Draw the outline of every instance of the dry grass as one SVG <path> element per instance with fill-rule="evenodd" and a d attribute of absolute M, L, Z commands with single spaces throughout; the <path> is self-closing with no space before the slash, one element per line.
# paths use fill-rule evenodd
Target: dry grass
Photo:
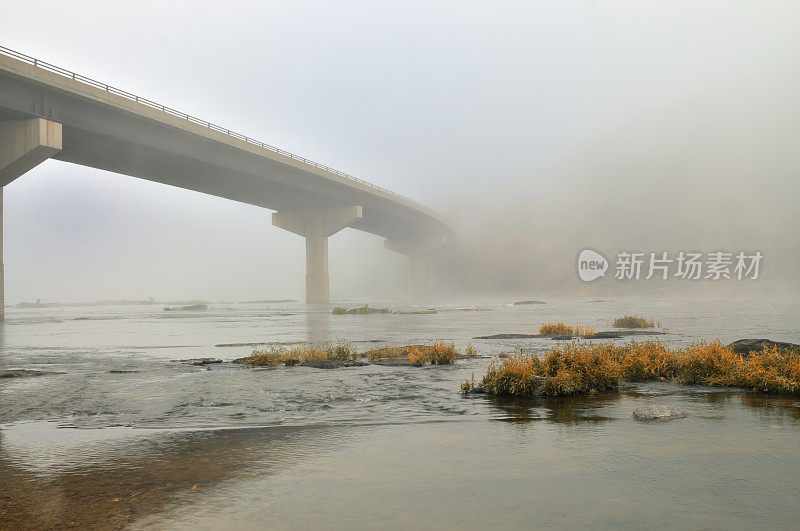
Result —
<path fill-rule="evenodd" d="M 562 322 L 556 323 L 546 323 L 542 325 L 539 330 L 539 335 L 550 336 L 589 336 L 594 335 L 595 331 L 590 327 L 584 326 L 579 324 L 575 325 L 568 325 Z"/>
<path fill-rule="evenodd" d="M 370 360 L 393 357 L 408 357 L 409 361 L 416 364 L 423 365 L 431 364 L 440 365 L 453 364 L 460 354 L 452 343 L 447 344 L 442 342 L 438 342 L 433 345 L 418 345 L 390 346 L 371 350 L 366 353 L 367 358 Z"/>
<path fill-rule="evenodd" d="M 712 386 L 740 387 L 766 392 L 800 394 L 800 351 L 774 346 L 751 352 L 746 356 L 738 354 L 718 341 L 695 343 L 684 349 L 672 350 L 658 342 L 649 341 L 640 343 L 634 342 L 619 346 L 608 343 L 593 345 L 578 342 L 559 346 L 549 351 L 541 359 L 534 355 L 516 355 L 501 362 L 492 361 L 480 385 L 489 393 L 498 395 L 527 396 L 538 394 L 549 396 L 563 396 L 578 393 L 591 393 L 617 388 L 621 379 L 642 381 L 658 379 L 671 380 L 686 384 L 698 384 Z M 472 388 L 466 381 L 461 390 L 468 391 Z"/>
<path fill-rule="evenodd" d="M 472 344 L 468 344 L 464 351 L 461 355 L 463 357 L 474 357 L 478 356 L 478 352 L 477 350 Z"/>
<path fill-rule="evenodd" d="M 390 313 L 390 310 L 387 308 L 373 308 L 368 306 L 370 305 L 366 304 L 365 305 L 357 308 L 349 309 L 342 307 L 338 306 L 332 309 L 332 314 L 336 315 L 347 314 L 365 314 L 382 313 L 380 314 Z"/>
<path fill-rule="evenodd" d="M 620 375 L 619 366 L 609 354 L 610 344 L 591 346 L 574 343 L 560 346 L 548 352 L 541 358 L 534 355 L 525 355 L 517 354 L 498 363 L 495 359 L 491 362 L 481 383 L 487 393 L 499 395 L 526 396 L 539 393 L 549 396 L 562 396 L 585 392 L 596 392 L 615 388 L 619 385 Z"/>
<path fill-rule="evenodd" d="M 633 316 L 629 316 L 625 316 L 619 317 L 614 320 L 612 326 L 618 328 L 626 328 L 630 329 L 639 328 L 654 328 L 656 324 L 653 319 L 647 319 L 643 317 Z"/>
<path fill-rule="evenodd" d="M 261 349 L 253 350 L 252 355 L 244 359 L 242 363 L 255 366 L 273 366 L 281 364 L 293 365 L 299 363 L 308 363 L 312 361 L 321 359 L 336 360 L 356 360 L 359 356 L 356 348 L 350 343 L 346 341 L 340 341 L 335 344 L 329 344 L 321 346 L 301 346 L 288 349 L 283 347 L 271 346 Z"/>

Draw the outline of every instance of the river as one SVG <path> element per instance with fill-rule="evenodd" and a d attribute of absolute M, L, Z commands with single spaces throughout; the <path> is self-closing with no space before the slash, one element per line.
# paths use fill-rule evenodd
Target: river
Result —
<path fill-rule="evenodd" d="M 159 305 L 8 309 L 1 336 L 0 369 L 31 369 L 55 373 L 37 377 L 0 379 L 0 527 L 29 526 L 260 528 L 435 527 L 439 528 L 602 527 L 728 528 L 745 526 L 795 529 L 800 515 L 795 487 L 800 474 L 800 399 L 668 383 L 625 384 L 620 391 L 591 398 L 512 400 L 460 395 L 459 384 L 474 373 L 479 379 L 494 353 L 516 349 L 541 353 L 554 344 L 550 339 L 472 340 L 474 336 L 502 333 L 534 333 L 543 322 L 564 321 L 609 331 L 612 318 L 635 313 L 659 320 L 667 333 L 658 339 L 677 346 L 703 339 L 767 338 L 800 344 L 800 303 L 790 300 L 664 300 L 624 299 L 599 303 L 579 298 L 548 298 L 545 305 L 513 305 L 513 300 L 491 300 L 439 306 L 436 314 L 331 315 L 299 303 L 215 303 L 206 310 L 165 312 Z M 249 354 L 253 347 L 224 345 L 265 342 L 292 343 L 349 339 L 362 351 L 385 344 L 451 341 L 462 348 L 471 342 L 482 355 L 449 366 L 407 367 L 368 366 L 327 370 L 299 367 L 257 369 L 226 363 L 194 367 L 178 360 L 207 357 L 229 360 Z M 660 424 L 635 422 L 632 410 L 656 403 L 685 409 L 688 417 Z M 371 306 L 399 306 L 391 301 L 371 301 Z"/>

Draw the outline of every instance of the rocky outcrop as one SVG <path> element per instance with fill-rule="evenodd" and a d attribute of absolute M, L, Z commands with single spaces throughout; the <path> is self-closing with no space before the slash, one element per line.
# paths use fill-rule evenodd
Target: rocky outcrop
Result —
<path fill-rule="evenodd" d="M 537 334 L 530 334 L 508 333 L 503 333 L 494 335 L 480 336 L 475 337 L 472 339 L 518 339 L 533 338 L 544 337 Z"/>
<path fill-rule="evenodd" d="M 42 376 L 50 374 L 64 374 L 59 372 L 48 372 L 36 370 L 16 369 L 9 370 L 0 370 L 0 378 L 10 378 L 27 377 Z"/>
<path fill-rule="evenodd" d="M 304 363 L 300 363 L 299 366 L 323 369 L 333 369 L 345 367 L 364 366 L 368 364 L 364 362 L 351 360 L 337 360 L 319 359 Z"/>
<path fill-rule="evenodd" d="M 617 331 L 609 331 L 597 332 L 591 335 L 584 336 L 572 335 L 558 335 L 554 336 L 550 335 L 535 334 L 504 333 L 492 335 L 474 337 L 473 339 L 517 339 L 540 338 L 547 338 L 557 340 L 588 339 L 619 339 L 625 336 L 643 336 L 664 335 L 666 332 L 658 331 L 632 330 L 621 330 Z"/>
<path fill-rule="evenodd" d="M 774 346 L 780 349 L 800 349 L 800 345 L 783 342 L 778 342 L 767 339 L 740 339 L 726 346 L 733 349 L 735 353 L 742 354 L 746 356 L 752 351 L 761 351 L 764 347 L 771 348 Z"/>
<path fill-rule="evenodd" d="M 205 365 L 222 363 L 223 360 L 216 358 L 195 358 L 197 359 L 192 359 L 178 360 L 182 363 L 195 366 L 200 366 Z"/>
<path fill-rule="evenodd" d="M 660 405 L 655 405 L 653 406 L 641 407 L 634 410 L 632 415 L 635 420 L 642 422 L 661 421 L 665 421 L 683 418 L 687 416 L 686 412 L 682 410 L 673 407 Z"/>
<path fill-rule="evenodd" d="M 411 362 L 408 356 L 398 356 L 396 357 L 389 357 L 372 359 L 370 363 L 375 365 L 392 366 L 414 366 L 418 367 L 423 364 Z"/>

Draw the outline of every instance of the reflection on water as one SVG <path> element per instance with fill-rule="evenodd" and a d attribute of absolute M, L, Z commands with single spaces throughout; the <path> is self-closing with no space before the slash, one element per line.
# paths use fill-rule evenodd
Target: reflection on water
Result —
<path fill-rule="evenodd" d="M 612 420 L 613 417 L 604 415 L 603 411 L 621 398 L 619 393 L 605 393 L 592 397 L 537 398 L 533 399 L 514 399 L 502 397 L 492 397 L 488 398 L 493 407 L 502 413 L 497 419 L 509 422 L 526 422 L 546 420 L 552 422 L 561 424 L 594 423 Z"/>
<path fill-rule="evenodd" d="M 331 341 L 331 311 L 327 304 L 325 305 L 311 305 L 305 314 L 306 320 L 307 335 L 308 341 L 314 344 L 323 344 Z"/>
<path fill-rule="evenodd" d="M 116 428 L 97 430 L 59 429 L 51 423 L 23 423 L 0 430 L 0 475 L 3 479 L 0 518 L 2 528 L 31 526 L 60 527 L 76 522 L 82 526 L 99 527 L 122 525 L 189 498 L 200 492 L 212 492 L 225 480 L 246 478 L 250 470 L 257 470 L 261 477 L 311 455 L 320 455 L 328 445 L 337 445 L 337 430 L 318 428 L 281 428 L 195 431 L 191 432 Z"/>

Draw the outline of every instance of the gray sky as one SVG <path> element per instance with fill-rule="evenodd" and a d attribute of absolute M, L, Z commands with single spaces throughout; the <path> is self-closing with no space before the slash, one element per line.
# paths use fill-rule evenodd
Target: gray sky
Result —
<path fill-rule="evenodd" d="M 450 280 L 492 288 L 498 275 L 506 277 L 498 288 L 533 292 L 575 281 L 572 260 L 580 248 L 668 250 L 734 248 L 763 249 L 776 280 L 794 281 L 800 266 L 797 211 L 800 126 L 800 4 L 793 1 L 583 2 L 227 2 L 222 10 L 217 2 L 4 2 L 0 33 L 4 45 L 215 122 L 417 199 L 455 219 L 464 240 L 448 263 L 455 268 Z M 304 256 L 302 239 L 270 226 L 269 213 L 258 208 L 93 169 L 49 161 L 5 188 L 6 299 L 10 303 L 37 298 L 65 301 L 123 297 L 242 299 L 303 296 Z M 349 230 L 331 238 L 330 255 L 333 296 L 397 295 L 405 279 L 405 258 L 384 250 L 381 238 Z"/>

